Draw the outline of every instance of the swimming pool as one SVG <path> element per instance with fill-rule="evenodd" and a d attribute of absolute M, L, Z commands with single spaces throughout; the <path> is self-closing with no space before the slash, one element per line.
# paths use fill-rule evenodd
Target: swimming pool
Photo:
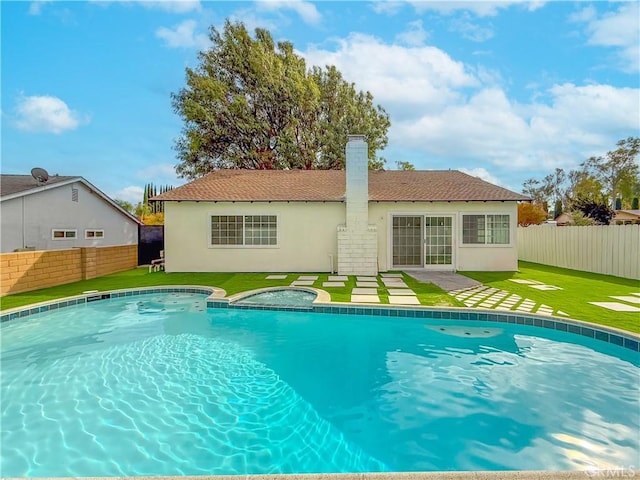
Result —
<path fill-rule="evenodd" d="M 507 323 L 302 312 L 206 308 L 206 295 L 183 293 L 156 293 L 99 301 L 14 319 L 2 324 L 1 392 L 2 398 L 0 451 L 3 476 L 98 476 L 392 471 L 540 469 L 561 470 L 632 466 L 638 457 L 640 367 L 637 351 L 565 332 Z"/>

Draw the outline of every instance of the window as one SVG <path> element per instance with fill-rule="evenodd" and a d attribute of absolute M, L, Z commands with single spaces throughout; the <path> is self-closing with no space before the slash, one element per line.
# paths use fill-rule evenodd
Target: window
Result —
<path fill-rule="evenodd" d="M 52 239 L 56 240 L 75 239 L 77 236 L 77 231 L 75 230 L 54 229 L 53 231 L 52 229 Z"/>
<path fill-rule="evenodd" d="M 104 238 L 104 230 L 85 230 L 85 239 L 99 239 Z"/>
<path fill-rule="evenodd" d="M 222 246 L 226 245 L 235 246 L 273 246 L 277 245 L 277 217 L 274 215 L 211 215 L 211 246 Z"/>
<path fill-rule="evenodd" d="M 490 215 L 476 214 L 474 215 L 463 215 L 463 221 L 462 230 L 463 244 L 478 244 L 482 245 L 489 244 L 510 244 L 509 223 L 509 215 Z"/>

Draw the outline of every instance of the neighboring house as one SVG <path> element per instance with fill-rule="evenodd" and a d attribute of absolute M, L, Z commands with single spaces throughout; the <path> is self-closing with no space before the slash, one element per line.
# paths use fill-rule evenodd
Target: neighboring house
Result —
<path fill-rule="evenodd" d="M 45 182 L 39 182 L 30 175 L 9 175 L 1 174 L 0 179 L 0 219 L 1 223 L 0 244 L 0 252 L 10 252 L 23 249 L 48 250 L 66 249 L 75 247 L 137 244 L 139 221 L 85 179 L 77 176 L 52 176 Z"/>
<path fill-rule="evenodd" d="M 573 217 L 571 213 L 565 212 L 563 212 L 554 219 L 556 223 L 557 226 L 568 226 L 572 224 L 573 222 Z"/>
<path fill-rule="evenodd" d="M 614 216 L 610 222 L 610 225 L 619 225 L 636 224 L 640 224 L 640 210 L 616 210 Z"/>
<path fill-rule="evenodd" d="M 337 270 L 339 274 L 373 275 L 380 271 L 396 269 L 419 269 L 485 271 L 512 271 L 517 269 L 517 202 L 529 198 L 457 171 L 368 171 L 367 145 L 362 136 L 350 136 L 346 151 L 346 171 L 328 170 L 219 170 L 154 198 L 165 202 L 165 268 L 167 272 L 211 271 L 226 272 L 324 272 Z"/>

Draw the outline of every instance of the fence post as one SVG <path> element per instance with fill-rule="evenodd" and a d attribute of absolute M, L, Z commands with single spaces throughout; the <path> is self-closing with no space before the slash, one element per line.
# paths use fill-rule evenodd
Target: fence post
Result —
<path fill-rule="evenodd" d="M 80 247 L 81 253 L 82 280 L 86 280 L 96 278 L 97 274 L 96 247 Z"/>

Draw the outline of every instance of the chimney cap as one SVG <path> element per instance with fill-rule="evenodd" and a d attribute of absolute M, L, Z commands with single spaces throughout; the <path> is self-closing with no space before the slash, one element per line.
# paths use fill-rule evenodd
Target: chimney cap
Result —
<path fill-rule="evenodd" d="M 350 134 L 346 137 L 348 138 L 348 142 L 365 142 L 366 140 L 366 135 L 362 134 Z"/>

